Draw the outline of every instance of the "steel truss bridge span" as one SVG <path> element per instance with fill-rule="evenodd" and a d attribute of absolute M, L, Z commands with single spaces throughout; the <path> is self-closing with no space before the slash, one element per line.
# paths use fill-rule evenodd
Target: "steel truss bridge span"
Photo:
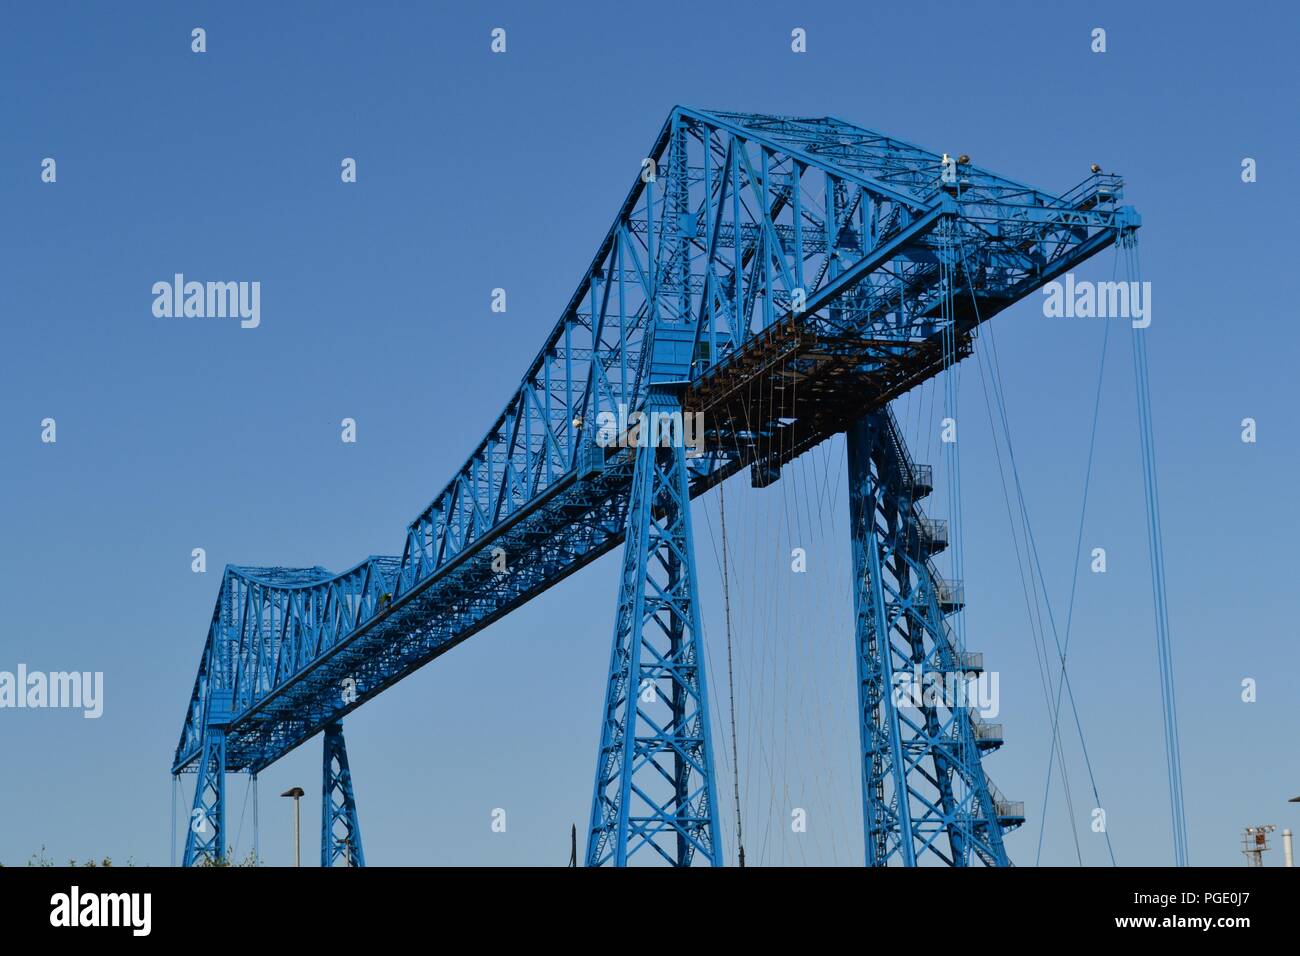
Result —
<path fill-rule="evenodd" d="M 918 504 L 930 491 L 927 467 L 912 463 L 887 403 L 969 354 L 976 326 L 1139 227 L 1138 216 L 1120 201 L 1119 177 L 1097 174 L 1058 196 L 838 119 L 769 116 L 677 107 L 670 113 L 569 302 L 516 389 L 462 467 L 407 528 L 400 556 L 373 556 L 340 575 L 316 569 L 226 567 L 171 769 L 197 775 L 185 865 L 220 862 L 226 854 L 225 773 L 257 773 L 316 734 L 326 735 L 321 862 L 360 865 L 365 860 L 340 721 L 353 709 L 621 543 L 625 545 L 585 861 L 596 866 L 652 857 L 677 865 L 722 862 L 689 501 L 743 469 L 756 487 L 778 482 L 784 464 L 836 433 L 848 432 L 866 862 L 1008 863 L 1001 834 L 1024 817 L 989 784 L 981 759 L 1002 740 L 965 709 L 895 707 L 885 689 L 898 668 L 949 673 L 974 669 L 947 620 L 963 606 L 959 582 L 943 582 L 929 559 L 944 546 Z M 626 421 L 629 411 L 703 415 L 702 444 L 608 442 L 608 421 Z"/>

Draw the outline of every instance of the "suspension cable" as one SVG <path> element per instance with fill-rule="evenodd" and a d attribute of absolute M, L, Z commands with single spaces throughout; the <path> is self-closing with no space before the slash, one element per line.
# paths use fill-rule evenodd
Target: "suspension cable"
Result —
<path fill-rule="evenodd" d="M 1187 836 L 1182 784 L 1180 749 L 1169 624 L 1150 391 L 1144 328 L 1133 324 L 1133 358 L 1138 408 L 1152 583 L 1152 593 L 1156 621 L 1157 653 L 1162 695 L 1165 746 L 1176 866 L 1187 867 Z M 1136 235 L 1130 235 L 1121 240 L 1128 257 L 1128 264 L 1132 286 L 1139 286 L 1140 267 Z"/>
<path fill-rule="evenodd" d="M 1061 654 L 1061 680 L 1057 687 L 1052 719 L 1052 735 L 1054 740 L 1059 740 L 1059 721 L 1062 692 L 1066 687 L 1066 663 L 1072 632 L 1072 622 L 1078 583 L 1078 571 L 1082 548 L 1082 542 L 1094 457 L 1105 371 L 1110 326 L 1107 322 L 1103 328 L 1103 339 L 1099 364 L 1092 422 L 1077 534 L 1070 595 L 1066 618 L 1064 639 Z M 1049 759 L 1044 788 L 1043 806 L 1046 808 L 1051 788 L 1051 774 L 1057 751 L 1053 749 L 1049 753 Z M 1041 859 L 1045 824 L 1045 815 L 1041 818 L 1036 863 Z M 1099 808 L 1102 804 L 1093 779 L 1094 800 Z M 1115 865 L 1113 849 L 1107 832 L 1107 836 L 1107 844 L 1113 865 Z M 1118 267 L 1119 258 L 1117 254 L 1112 272 L 1112 282 Z"/>
<path fill-rule="evenodd" d="M 726 638 L 729 703 L 733 773 L 733 787 L 736 816 L 738 863 L 740 869 L 745 867 L 745 859 L 739 778 L 738 748 L 736 724 L 736 706 L 734 682 L 732 629 L 729 572 L 729 555 L 725 514 L 725 481 L 718 484 L 722 558 L 724 614 Z"/>
<path fill-rule="evenodd" d="M 1042 583 L 1042 598 L 1061 666 L 1061 684 L 1068 695 L 1086 768 L 1094 796 L 1100 806 L 1100 799 L 1081 720 L 1065 664 L 1065 649 L 1057 629 L 1040 557 L 1029 516 L 1012 444 L 994 332 L 990 326 L 988 330 L 990 379 L 1007 447 L 1011 471 L 1016 490 L 1021 521 L 1024 527 L 1031 582 L 1035 580 Z M 969 267 L 965 272 L 978 327 L 979 323 L 979 307 Z M 1109 831 L 1104 831 L 1106 842 L 1112 865 L 1117 865 Z M 1066 787 L 1067 808 L 1073 821 L 1072 803 L 1067 782 Z M 1077 856 L 1079 852 L 1077 833 L 1071 821 L 1071 833 L 1075 840 Z M 1052 685 L 1050 671 L 1047 675 L 1047 688 L 1049 696 Z M 1061 745 L 1058 734 L 1054 745 L 1059 749 Z M 1065 773 L 1064 758 L 1060 772 Z M 965 251 L 962 243 L 964 263 Z"/>

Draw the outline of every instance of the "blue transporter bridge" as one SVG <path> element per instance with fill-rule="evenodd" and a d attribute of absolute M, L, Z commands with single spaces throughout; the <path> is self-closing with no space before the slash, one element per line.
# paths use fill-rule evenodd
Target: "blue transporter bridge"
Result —
<path fill-rule="evenodd" d="M 952 621 L 965 604 L 962 583 L 941 578 L 932 559 L 947 544 L 947 527 L 921 510 L 932 485 L 929 468 L 911 461 L 888 403 L 969 355 L 980 324 L 1139 227 L 1115 176 L 1096 174 L 1059 196 L 835 118 L 770 116 L 677 107 L 669 115 L 646 157 L 629 164 L 631 186 L 560 317 L 503 407 L 459 471 L 407 527 L 400 556 L 370 558 L 349 570 L 228 567 L 224 574 L 171 770 L 196 776 L 184 864 L 222 863 L 229 851 L 224 780 L 229 772 L 255 774 L 317 734 L 324 739 L 321 863 L 361 866 L 365 860 L 341 724 L 346 714 L 619 544 L 624 544 L 611 653 L 601 712 L 586 857 L 588 865 L 719 864 L 723 861 L 689 501 L 740 471 L 757 487 L 779 482 L 784 465 L 835 434 L 847 433 L 865 861 L 868 865 L 1007 865 L 1003 834 L 1024 821 L 1022 806 L 1002 798 L 985 771 L 984 759 L 1001 744 L 1001 732 L 960 703 L 898 700 L 889 690 L 902 670 L 938 677 L 979 671 L 981 657 L 966 650 Z M 637 412 L 669 426 L 642 440 Z M 699 442 L 683 443 L 679 423 L 700 421 Z"/>

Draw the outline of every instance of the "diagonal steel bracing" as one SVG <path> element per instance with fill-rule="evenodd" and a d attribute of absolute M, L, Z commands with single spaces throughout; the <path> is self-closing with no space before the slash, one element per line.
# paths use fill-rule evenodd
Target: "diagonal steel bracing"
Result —
<path fill-rule="evenodd" d="M 341 724 L 334 723 L 327 726 L 324 737 L 323 756 L 321 867 L 330 867 L 340 864 L 350 867 L 365 867 L 364 855 L 352 781 Z"/>
<path fill-rule="evenodd" d="M 976 860 L 995 866 L 1008 866 L 1002 831 L 1023 824 L 1023 806 L 996 797 L 982 767 L 981 756 L 1001 744 L 1000 730 L 982 721 L 962 693 L 982 668 L 982 655 L 972 655 L 959 646 L 947 619 L 964 604 L 960 582 L 944 582 L 930 561 L 946 544 L 946 528 L 924 517 L 918 502 L 930 492 L 929 469 L 913 463 L 888 409 L 865 416 L 847 432 L 856 653 L 858 679 L 866 865 L 883 867 L 894 861 L 911 867 L 928 861 L 963 867 Z"/>
<path fill-rule="evenodd" d="M 722 860 L 716 825 L 716 790 L 713 776 L 706 684 L 684 444 L 656 447 L 653 442 L 638 453 L 627 520 L 623 564 L 597 764 L 586 864 L 626 866 L 636 854 L 656 856 L 676 866 L 690 866 L 695 859 L 717 866 Z M 680 413 L 679 399 L 670 392 L 655 389 L 646 404 L 650 413 Z"/>
<path fill-rule="evenodd" d="M 674 108 L 646 156 L 629 160 L 630 187 L 568 303 L 502 410 L 451 480 L 408 525 L 399 555 L 369 558 L 348 571 L 230 566 L 225 571 L 172 764 L 172 772 L 199 772 L 212 760 L 219 725 L 226 769 L 257 772 L 420 667 L 624 541 L 637 456 L 601 440 L 602 432 L 646 406 L 651 392 L 650 343 L 664 326 L 683 336 L 679 400 L 685 411 L 705 410 L 704 452 L 684 461 L 688 498 L 745 468 L 756 485 L 778 481 L 783 464 L 943 369 L 946 359 L 966 354 L 975 326 L 1138 227 L 1137 214 L 1119 204 L 1118 177 L 1095 174 L 1063 195 L 1052 194 L 832 117 L 785 117 Z M 212 700 L 230 700 L 223 724 L 212 723 Z"/>

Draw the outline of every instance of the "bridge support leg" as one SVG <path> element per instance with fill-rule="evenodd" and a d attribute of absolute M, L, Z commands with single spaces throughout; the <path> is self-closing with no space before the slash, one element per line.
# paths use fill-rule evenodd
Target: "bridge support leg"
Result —
<path fill-rule="evenodd" d="M 209 726 L 205 731 L 200 765 L 197 770 L 193 805 L 187 825 L 187 832 L 183 861 L 183 866 L 218 866 L 226 863 L 225 826 L 225 728 Z"/>
<path fill-rule="evenodd" d="M 646 447 L 638 448 L 626 526 L 626 539 L 596 773 L 586 864 L 624 866 L 640 850 L 644 861 L 657 857 L 674 866 L 689 866 L 696 861 L 721 866 L 704 662 L 684 448 L 680 440 L 660 443 L 661 436 L 651 434 Z M 645 410 L 648 416 L 681 414 L 681 403 L 672 387 L 652 386 Z"/>
<path fill-rule="evenodd" d="M 231 717 L 233 696 L 229 690 L 214 688 L 210 691 L 203 722 L 202 748 L 196 779 L 192 810 L 188 821 L 183 866 L 225 866 L 227 853 L 225 805 L 226 733 Z"/>
<path fill-rule="evenodd" d="M 966 705 L 973 660 L 956 646 L 946 615 L 960 609 L 959 586 L 942 582 L 929 558 L 946 544 L 946 527 L 938 538 L 935 523 L 925 521 L 915 501 L 929 493 L 929 482 L 913 463 L 887 410 L 856 422 L 847 437 L 864 824 L 867 866 L 884 866 L 894 862 L 913 867 L 926 859 L 954 866 L 967 866 L 975 856 L 988 865 L 1009 865 L 1003 842 L 1003 829 L 1023 822 L 1023 818 L 998 806 L 981 764 L 981 749 L 976 736 L 977 718 Z"/>
<path fill-rule="evenodd" d="M 360 867 L 365 866 L 357 812 L 341 723 L 335 722 L 327 726 L 324 732 L 321 855 L 321 867 L 332 867 L 341 860 L 345 866 Z"/>

